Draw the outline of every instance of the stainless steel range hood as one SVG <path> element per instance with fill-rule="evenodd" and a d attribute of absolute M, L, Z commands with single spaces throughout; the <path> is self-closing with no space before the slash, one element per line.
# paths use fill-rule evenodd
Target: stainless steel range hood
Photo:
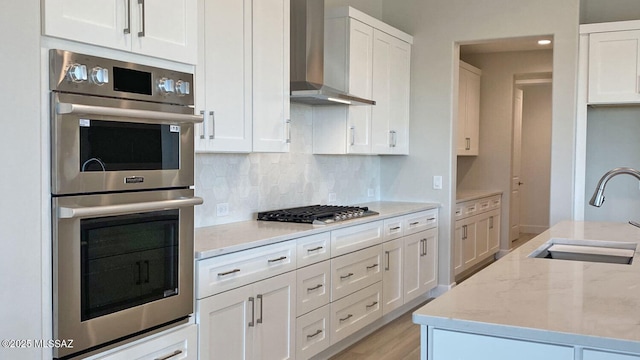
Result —
<path fill-rule="evenodd" d="M 347 94 L 339 90 L 324 85 L 324 0 L 291 0 L 291 30 L 290 35 L 291 41 L 290 76 L 291 101 L 312 105 L 337 105 L 341 104 L 352 105 L 375 105 L 375 101 Z"/>

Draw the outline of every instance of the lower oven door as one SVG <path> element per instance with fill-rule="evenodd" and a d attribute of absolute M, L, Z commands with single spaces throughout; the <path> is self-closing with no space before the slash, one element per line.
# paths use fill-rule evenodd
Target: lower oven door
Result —
<path fill-rule="evenodd" d="M 193 263 L 194 205 L 202 203 L 202 199 L 193 196 L 193 190 L 183 189 L 79 196 L 57 197 L 53 199 L 54 282 L 54 339 L 73 339 L 73 349 L 61 348 L 54 353 L 55 357 L 73 355 L 123 341 L 149 331 L 185 320 L 193 311 Z"/>

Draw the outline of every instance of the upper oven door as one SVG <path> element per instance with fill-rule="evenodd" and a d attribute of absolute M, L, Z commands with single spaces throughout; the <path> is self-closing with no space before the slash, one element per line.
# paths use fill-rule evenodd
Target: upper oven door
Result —
<path fill-rule="evenodd" d="M 194 115 L 191 107 L 61 93 L 52 93 L 52 193 L 56 195 L 181 187 L 194 185 L 194 124 L 202 121 L 202 117 Z"/>

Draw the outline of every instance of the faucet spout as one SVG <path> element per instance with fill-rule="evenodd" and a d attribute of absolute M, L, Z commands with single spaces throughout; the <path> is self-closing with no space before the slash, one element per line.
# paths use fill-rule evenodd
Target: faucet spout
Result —
<path fill-rule="evenodd" d="M 607 183 L 610 179 L 618 175 L 622 174 L 626 174 L 631 175 L 635 177 L 640 181 L 640 171 L 627 167 L 618 167 L 620 168 L 615 168 L 605 173 L 600 179 L 596 187 L 596 189 L 589 203 L 591 205 L 597 207 L 601 207 L 605 199 L 604 195 L 604 191 Z"/>

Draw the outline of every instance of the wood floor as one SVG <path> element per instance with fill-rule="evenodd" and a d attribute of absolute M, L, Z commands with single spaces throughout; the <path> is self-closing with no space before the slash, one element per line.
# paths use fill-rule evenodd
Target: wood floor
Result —
<path fill-rule="evenodd" d="M 412 322 L 411 316 L 415 309 L 412 310 L 401 316 L 360 341 L 330 359 L 333 360 L 415 360 L 420 359 L 420 327 Z"/>

